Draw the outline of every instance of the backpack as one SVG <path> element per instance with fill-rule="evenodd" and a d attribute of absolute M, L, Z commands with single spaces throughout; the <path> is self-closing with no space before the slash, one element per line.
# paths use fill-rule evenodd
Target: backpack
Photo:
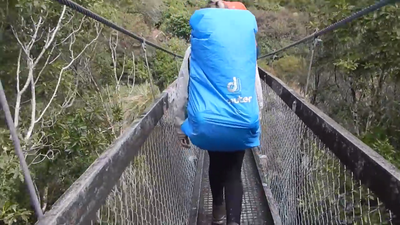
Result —
<path fill-rule="evenodd" d="M 260 133 L 259 118 L 259 110 L 257 100 L 255 84 L 256 68 L 256 56 L 255 35 L 257 28 L 255 17 L 249 11 L 241 10 L 217 9 L 203 9 L 195 12 L 190 19 L 190 24 L 192 28 L 190 64 L 189 83 L 188 88 L 189 94 L 187 108 L 188 117 L 180 128 L 190 139 L 193 144 L 202 149 L 213 151 L 236 151 L 258 146 Z"/>

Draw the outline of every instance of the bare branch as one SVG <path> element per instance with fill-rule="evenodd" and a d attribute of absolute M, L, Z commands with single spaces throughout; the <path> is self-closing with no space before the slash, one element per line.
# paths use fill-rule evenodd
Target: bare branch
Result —
<path fill-rule="evenodd" d="M 39 34 L 41 35 L 37 38 L 36 42 L 40 41 L 42 39 L 45 32 L 44 30 Z"/>
<path fill-rule="evenodd" d="M 118 85 L 119 85 L 124 74 L 125 70 L 125 63 L 126 57 L 124 53 L 123 62 L 121 74 L 118 80 Z"/>
<path fill-rule="evenodd" d="M 25 152 L 37 151 L 37 150 L 41 149 L 46 146 L 47 142 L 45 143 L 43 143 L 44 138 L 47 138 L 46 134 L 44 132 L 40 132 L 41 134 L 41 135 L 38 140 L 33 143 L 32 146 L 30 146 L 29 150 L 25 150 Z"/>
<path fill-rule="evenodd" d="M 117 137 L 115 130 L 114 124 L 112 123 L 111 118 L 108 113 L 107 103 L 104 102 L 102 98 L 103 105 L 103 109 L 104 107 L 107 117 L 107 119 L 109 123 L 112 133 L 113 134 L 116 139 Z M 109 100 L 111 106 L 112 101 L 110 96 L 111 96 L 108 85 L 105 90 L 106 90 L 107 96 Z"/>
<path fill-rule="evenodd" d="M 52 49 L 50 51 L 45 63 L 44 64 L 42 68 L 39 72 L 35 81 L 35 86 L 36 84 L 41 76 L 41 75 L 47 66 L 48 65 L 53 64 L 51 63 L 55 61 L 55 59 L 57 59 L 60 54 L 53 60 L 50 63 L 49 61 L 56 46 L 57 45 L 53 45 Z"/>
<path fill-rule="evenodd" d="M 97 92 L 100 93 L 100 89 L 89 67 L 88 72 L 88 73 L 90 77 L 90 82 L 91 80 L 94 85 Z M 87 69 L 90 65 L 89 60 L 88 58 L 85 62 L 85 66 Z M 100 94 L 100 98 L 102 101 L 102 98 Z"/>
<path fill-rule="evenodd" d="M 79 82 L 79 78 L 78 80 L 77 78 L 74 86 L 74 90 L 72 92 L 71 89 L 71 84 L 67 95 L 67 96 L 64 101 L 61 107 L 62 107 L 61 112 L 60 110 L 60 114 L 63 110 L 72 106 L 74 101 L 75 101 L 75 98 L 78 91 Z"/>
<path fill-rule="evenodd" d="M 71 22 L 75 16 L 75 14 L 72 14 L 67 22 L 63 24 L 61 28 L 63 28 Z"/>
<path fill-rule="evenodd" d="M 28 73 L 28 77 L 26 81 L 22 90 L 19 90 L 19 85 L 20 75 L 19 77 L 20 72 L 18 72 L 17 76 L 18 84 L 16 100 L 14 117 L 15 121 L 15 127 L 18 127 L 19 123 L 19 115 L 21 102 L 22 96 L 25 92 L 29 86 L 31 79 L 33 79 L 33 71 L 31 68 Z M 31 66 L 32 60 L 29 58 L 27 58 L 27 63 L 29 68 Z M 19 56 L 18 61 L 19 66 L 21 58 Z"/>
<path fill-rule="evenodd" d="M 62 21 L 64 17 L 66 9 L 66 6 L 63 6 L 63 9 L 60 16 L 56 26 L 49 34 L 44 46 L 42 50 L 36 59 L 33 64 L 33 66 L 37 65 L 37 64 L 40 60 L 46 51 L 53 42 L 55 37 L 59 30 L 61 26 Z M 51 37 L 50 35 L 51 33 Z"/>
<path fill-rule="evenodd" d="M 129 79 L 132 75 L 133 73 L 133 77 L 132 84 L 130 93 L 131 95 L 134 89 L 135 83 L 136 72 L 135 57 L 133 50 L 132 53 L 132 61 L 133 65 L 132 70 L 129 76 L 128 77 L 128 85 L 130 81 L 129 80 Z"/>
<path fill-rule="evenodd" d="M 30 51 L 32 48 L 35 42 L 37 42 L 37 35 L 40 29 L 44 22 L 42 17 L 40 15 L 39 20 L 36 24 L 35 22 L 32 16 L 31 15 L 31 19 L 33 23 L 34 29 L 34 33 L 31 38 L 31 41 L 27 44 L 26 49 L 27 47 L 27 51 Z"/>
<path fill-rule="evenodd" d="M 17 90 L 19 93 L 20 89 L 20 76 L 21 58 L 22 50 L 20 49 L 17 62 L 17 71 L 16 75 L 17 83 Z"/>
<path fill-rule="evenodd" d="M 71 58 L 71 61 L 65 66 L 61 69 L 59 73 L 59 77 L 54 91 L 53 94 L 48 103 L 41 113 L 39 117 L 37 118 L 35 122 L 36 122 L 40 121 L 48 109 L 55 97 L 58 91 L 63 75 L 64 71 L 68 69 L 75 61 L 77 59 L 84 53 L 86 49 L 96 41 L 99 37 L 101 33 L 101 29 L 98 24 L 96 24 L 96 28 L 97 36 L 93 39 L 92 39 L 90 43 L 86 44 L 85 46 L 79 54 L 75 57 Z M 71 53 L 73 56 L 73 52 L 71 48 Z"/>
<path fill-rule="evenodd" d="M 25 137 L 25 141 L 28 141 L 32 134 L 34 127 L 34 126 L 36 122 L 35 120 L 36 116 L 36 101 L 35 86 L 33 78 L 31 80 L 30 78 L 31 88 L 31 120 L 30 125 L 28 129 L 27 133 Z"/>
<path fill-rule="evenodd" d="M 56 57 L 49 62 L 49 65 L 53 64 L 61 55 L 61 53 L 59 53 Z"/>
<path fill-rule="evenodd" d="M 44 191 L 42 201 L 43 201 L 42 204 L 42 211 L 45 212 L 47 208 L 47 202 L 48 194 L 49 186 L 46 186 L 44 189 Z"/>
<path fill-rule="evenodd" d="M 18 127 L 19 123 L 19 115 L 21 100 L 22 96 L 31 83 L 31 90 L 34 95 L 35 89 L 35 84 L 46 66 L 43 67 L 36 81 L 35 81 L 33 76 L 35 68 L 38 63 L 49 47 L 52 43 L 60 27 L 66 10 L 66 6 L 64 6 L 56 27 L 49 32 L 46 39 L 45 44 L 37 58 L 33 59 L 30 52 L 33 46 L 38 40 L 38 33 L 41 27 L 44 23 L 43 17 L 40 16 L 37 24 L 31 16 L 33 24 L 34 29 L 33 34 L 30 41 L 26 45 L 22 43 L 17 33 L 13 27 L 11 27 L 14 35 L 25 54 L 27 59 L 28 77 L 24 86 L 20 91 L 20 75 L 19 77 L 20 69 L 20 65 L 21 55 L 18 59 L 17 82 L 17 93 L 15 111 L 14 117 L 15 121 L 15 126 Z M 32 99 L 32 104 L 31 123 L 26 136 L 25 140 L 29 139 L 32 133 L 35 121 L 35 114 L 36 102 L 33 94 Z M 22 23 L 24 23 L 24 19 L 22 17 Z M 49 55 L 52 53 L 53 49 Z"/>
<path fill-rule="evenodd" d="M 112 40 L 112 34 L 110 35 L 109 42 L 109 46 L 111 51 L 111 55 L 113 63 L 114 78 L 115 78 L 117 90 L 119 88 L 120 80 L 118 77 L 117 72 L 117 48 L 119 40 L 119 34 L 120 33 L 116 32 L 116 39 L 114 43 Z"/>
<path fill-rule="evenodd" d="M 84 17 L 82 18 L 79 26 L 77 29 L 73 29 L 73 31 L 65 38 L 60 42 L 60 44 L 64 43 L 77 33 L 81 30 L 82 27 L 85 20 L 86 16 L 82 16 Z M 72 20 L 67 21 L 69 22 Z M 70 17 L 73 18 L 73 17 L 74 16 Z"/>
<path fill-rule="evenodd" d="M 53 150 L 49 150 L 46 154 L 39 154 L 35 156 L 35 157 L 29 165 L 29 166 L 38 164 L 42 162 L 47 159 L 51 160 L 54 159 L 55 154 Z M 39 159 L 39 161 L 36 160 Z"/>
<path fill-rule="evenodd" d="M 17 41 L 21 47 L 21 48 L 25 53 L 27 57 L 30 57 L 30 53 L 28 52 L 26 47 L 22 42 L 19 37 L 13 26 L 11 24 L 11 28 L 14 35 L 17 40 Z"/>
<path fill-rule="evenodd" d="M 19 116 L 21 101 L 22 94 L 20 92 L 20 73 L 21 57 L 22 51 L 20 48 L 17 64 L 17 72 L 16 76 L 17 82 L 17 94 L 16 103 L 14 111 L 14 123 L 15 127 L 18 127 L 19 121 Z M 25 85 L 27 86 L 26 83 Z"/>

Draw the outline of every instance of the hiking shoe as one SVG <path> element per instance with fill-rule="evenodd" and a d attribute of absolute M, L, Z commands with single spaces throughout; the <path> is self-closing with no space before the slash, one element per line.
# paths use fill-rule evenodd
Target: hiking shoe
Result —
<path fill-rule="evenodd" d="M 218 225 L 219 224 L 224 224 L 224 221 L 226 217 L 225 208 L 225 206 L 223 205 L 219 206 L 215 206 L 214 204 L 213 209 L 213 219 L 212 224 Z"/>

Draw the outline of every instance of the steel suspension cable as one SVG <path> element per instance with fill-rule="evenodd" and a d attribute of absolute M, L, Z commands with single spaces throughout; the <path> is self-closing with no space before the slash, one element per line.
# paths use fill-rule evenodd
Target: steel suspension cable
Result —
<path fill-rule="evenodd" d="M 25 182 L 27 186 L 30 197 L 31 203 L 33 207 L 38 219 L 40 219 L 43 215 L 38 196 L 35 190 L 34 184 L 30 174 L 28 166 L 25 160 L 25 158 L 20 142 L 15 125 L 13 121 L 9 106 L 6 97 L 2 84 L 0 79 L 0 105 L 4 112 L 7 125 L 10 131 L 10 134 L 15 148 L 15 152 L 19 159 L 20 166 L 24 177 Z"/>
<path fill-rule="evenodd" d="M 148 41 L 134 33 L 123 28 L 110 21 L 99 15 L 93 12 L 74 2 L 70 0 L 53 0 L 72 9 L 97 21 L 107 26 L 116 30 L 144 43 L 144 42 L 148 45 L 167 53 L 175 57 L 182 58 L 183 60 L 183 56 L 179 55 L 168 50 L 154 43 Z"/>
<path fill-rule="evenodd" d="M 400 0 L 383 0 L 379 2 L 366 8 L 355 13 L 350 16 L 343 19 L 326 27 L 325 28 L 306 37 L 280 49 L 262 56 L 258 57 L 258 59 L 261 59 L 272 56 L 278 53 L 295 46 L 297 45 L 316 38 L 329 32 L 337 29 L 342 26 L 346 25 L 346 24 L 355 20 L 369 13 L 377 10 L 385 6 L 396 2 L 400 2 Z"/>

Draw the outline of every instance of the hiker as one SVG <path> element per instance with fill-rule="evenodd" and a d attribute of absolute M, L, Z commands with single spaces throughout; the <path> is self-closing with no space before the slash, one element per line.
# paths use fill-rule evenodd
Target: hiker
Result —
<path fill-rule="evenodd" d="M 190 23 L 192 30 L 191 45 L 186 51 L 177 82 L 177 94 L 173 105 L 176 131 L 181 145 L 185 148 L 190 148 L 190 142 L 199 148 L 208 152 L 210 161 L 209 170 L 209 177 L 213 201 L 213 224 L 223 224 L 226 217 L 228 225 L 239 225 L 240 221 L 242 206 L 243 188 L 241 178 L 241 171 L 245 150 L 251 148 L 259 146 L 260 124 L 260 112 L 263 107 L 262 90 L 256 62 L 257 54 L 255 36 L 257 29 L 257 25 L 254 15 L 247 10 L 230 10 L 234 5 L 236 9 L 242 4 L 228 3 L 214 0 L 209 2 L 208 7 L 197 11 L 191 16 Z M 225 192 L 225 206 L 224 203 L 224 190 Z"/>

